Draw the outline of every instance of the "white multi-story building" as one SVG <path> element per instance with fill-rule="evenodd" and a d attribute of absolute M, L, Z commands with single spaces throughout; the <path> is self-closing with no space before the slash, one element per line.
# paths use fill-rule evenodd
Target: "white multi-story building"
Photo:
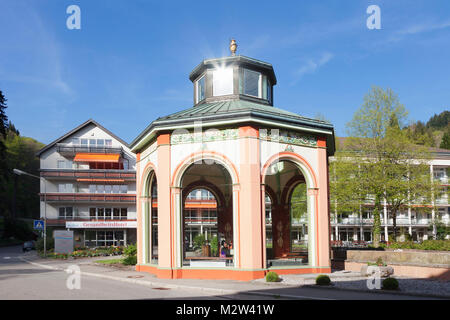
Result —
<path fill-rule="evenodd" d="M 413 206 L 398 212 L 396 220 L 397 230 L 403 229 L 404 233 L 409 233 L 414 241 L 421 241 L 433 238 L 434 234 L 430 227 L 434 219 L 438 220 L 445 224 L 450 225 L 450 208 L 448 196 L 448 192 L 450 177 L 450 150 L 432 148 L 433 159 L 429 164 L 431 177 L 440 182 L 444 191 L 442 196 L 435 200 L 435 208 L 429 212 L 425 213 L 414 210 Z M 332 230 L 331 237 L 333 241 L 351 242 L 362 241 L 368 242 L 372 241 L 373 212 L 373 204 L 361 204 L 361 211 L 348 214 L 336 214 L 333 209 L 333 204 L 331 204 L 331 224 Z M 393 233 L 393 220 L 388 206 L 384 203 L 383 210 L 380 215 L 382 231 L 381 236 L 381 241 L 387 241 Z"/>
<path fill-rule="evenodd" d="M 96 246 L 125 245 L 136 242 L 136 157 L 130 150 L 127 143 L 106 129 L 94 120 L 89 120 L 49 144 L 39 151 L 41 180 L 40 193 L 40 210 L 41 218 L 46 218 L 48 228 L 59 229 L 69 229 L 74 231 L 74 242 L 76 246 Z"/>

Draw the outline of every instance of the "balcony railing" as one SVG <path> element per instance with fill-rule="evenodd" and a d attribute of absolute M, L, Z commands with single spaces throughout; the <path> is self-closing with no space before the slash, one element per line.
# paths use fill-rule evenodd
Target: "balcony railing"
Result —
<path fill-rule="evenodd" d="M 74 155 L 77 153 L 93 153 L 114 154 L 123 154 L 123 147 L 97 146 L 76 145 L 68 144 L 63 144 L 59 143 L 56 144 L 57 152 L 63 155 Z"/>
<path fill-rule="evenodd" d="M 361 219 L 357 218 L 342 218 L 338 220 L 338 225 L 358 225 L 356 226 L 365 225 L 373 225 L 373 218 L 365 218 Z M 411 225 L 416 225 L 427 226 L 431 223 L 431 219 L 425 218 L 411 218 Z M 396 225 L 399 226 L 406 225 L 410 225 L 409 218 L 396 218 Z M 391 217 L 387 222 L 388 227 L 393 225 L 393 220 Z M 450 224 L 450 220 L 442 220 L 443 223 L 448 225 Z M 387 225 L 382 218 L 381 223 L 382 226 Z M 335 221 L 332 218 L 331 223 L 332 225 L 336 225 Z"/>
<path fill-rule="evenodd" d="M 137 219 L 130 219 L 126 216 L 113 216 L 115 217 L 107 216 L 103 217 L 97 216 L 96 217 L 92 216 L 82 215 L 77 215 L 77 214 L 73 216 L 60 216 L 57 218 L 58 220 L 73 221 L 81 220 L 86 221 L 122 221 L 127 220 L 134 221 Z"/>
<path fill-rule="evenodd" d="M 218 222 L 218 218 L 216 217 L 185 217 L 185 223 L 190 224 L 215 224 Z"/>
<path fill-rule="evenodd" d="M 100 194 L 78 193 L 46 193 L 48 194 L 39 193 L 41 201 L 54 202 L 107 202 L 132 203 L 136 203 L 136 194 Z"/>
<path fill-rule="evenodd" d="M 131 170 L 107 170 L 95 169 L 91 170 L 83 169 L 40 169 L 40 176 L 49 179 L 66 179 L 70 178 L 77 179 L 119 179 L 131 181 L 136 181 L 136 172 Z"/>

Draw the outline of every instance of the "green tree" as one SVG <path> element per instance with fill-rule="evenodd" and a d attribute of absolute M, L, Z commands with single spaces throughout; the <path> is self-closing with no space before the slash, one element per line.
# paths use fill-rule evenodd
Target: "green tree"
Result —
<path fill-rule="evenodd" d="M 441 141 L 440 148 L 450 150 L 450 126 L 448 126 L 446 131 L 443 136 Z"/>
<path fill-rule="evenodd" d="M 5 178 L 0 189 L 0 214 L 12 218 L 19 217 L 34 218 L 39 216 L 39 199 L 37 195 L 39 192 L 39 181 L 31 177 L 14 175 L 12 170 L 16 168 L 39 176 L 39 159 L 35 153 L 45 145 L 31 138 L 20 136 L 12 123 L 8 127 L 5 139 L 1 138 L 0 139 L 5 145 L 6 149 L 5 156 L 5 167 L 2 173 Z"/>
<path fill-rule="evenodd" d="M 4 95 L 0 89 L 0 192 L 4 192 L 4 187 L 6 183 L 7 177 L 6 170 L 7 172 L 7 167 L 5 158 L 6 148 L 4 141 L 7 132 L 8 124 L 7 122 L 8 120 L 6 113 L 6 109 L 7 107 L 6 102 L 7 100 Z"/>
<path fill-rule="evenodd" d="M 403 130 L 407 115 L 406 109 L 400 102 L 396 94 L 390 89 L 384 90 L 378 87 L 372 87 L 371 91 L 364 97 L 363 105 L 355 113 L 352 120 L 348 124 L 348 132 L 351 138 L 347 138 L 343 148 L 337 151 L 335 159 L 330 167 L 330 176 L 334 178 L 331 184 L 332 201 L 336 203 L 336 211 L 351 211 L 360 210 L 362 203 L 372 203 L 374 207 L 373 214 L 374 218 L 373 237 L 375 246 L 379 245 L 380 231 L 380 213 L 383 209 L 383 205 L 385 201 L 393 218 L 394 239 L 397 235 L 396 215 L 400 209 L 412 204 L 428 208 L 432 202 L 431 198 L 439 193 L 439 189 L 431 182 L 429 168 L 427 164 L 431 157 L 426 148 L 416 145 L 408 138 L 407 133 Z"/>

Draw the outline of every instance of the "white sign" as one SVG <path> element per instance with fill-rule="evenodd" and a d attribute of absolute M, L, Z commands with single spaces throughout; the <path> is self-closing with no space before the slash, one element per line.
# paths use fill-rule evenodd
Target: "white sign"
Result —
<path fill-rule="evenodd" d="M 72 229 L 87 228 L 136 228 L 137 226 L 137 222 L 135 221 L 66 221 L 66 228 Z"/>
<path fill-rule="evenodd" d="M 73 231 L 61 230 L 54 230 L 53 234 L 55 243 L 54 247 L 55 245 L 54 251 L 57 253 L 69 253 L 73 252 Z"/>

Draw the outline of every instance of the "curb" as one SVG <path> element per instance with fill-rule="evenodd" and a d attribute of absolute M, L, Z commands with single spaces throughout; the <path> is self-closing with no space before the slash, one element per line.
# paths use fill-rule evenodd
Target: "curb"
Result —
<path fill-rule="evenodd" d="M 442 295 L 425 294 L 421 293 L 410 293 L 398 291 L 382 290 L 384 289 L 370 290 L 357 289 L 345 288 L 337 287 L 332 285 L 330 286 L 305 285 L 302 286 L 305 287 L 310 288 L 325 289 L 329 289 L 347 291 L 357 292 L 370 293 L 374 293 L 383 295 L 384 294 L 390 294 L 406 296 L 417 297 L 427 297 L 445 299 L 450 299 L 450 296 Z"/>
<path fill-rule="evenodd" d="M 83 275 L 117 281 L 154 287 L 159 287 L 173 289 L 198 290 L 198 291 L 209 292 L 223 295 L 238 294 L 273 297 L 292 299 L 324 300 L 335 300 L 337 299 L 312 297 L 297 295 L 278 294 L 253 291 L 244 291 L 225 289 L 211 288 L 192 286 L 162 283 L 136 279 L 124 278 L 88 272 L 81 272 L 81 275 Z M 381 291 L 351 289 L 347 288 L 340 288 L 333 286 L 327 286 L 325 287 L 313 285 L 302 285 L 302 287 L 309 288 L 326 289 L 330 289 L 346 291 L 370 293 L 385 294 L 394 294 L 406 296 L 413 296 L 449 299 L 449 296 L 443 296 L 428 294 L 408 293 L 404 292 L 380 290 Z M 51 266 L 30 261 L 21 257 L 20 259 L 33 265 L 47 269 L 58 271 L 66 271 L 65 268 Z M 290 287 L 294 288 L 297 286 L 292 286 Z M 290 285 L 286 285 L 288 288 Z"/>
<path fill-rule="evenodd" d="M 244 291 L 224 289 L 211 288 L 199 287 L 195 286 L 177 285 L 168 284 L 136 279 L 123 278 L 111 276 L 88 272 L 81 272 L 81 275 L 83 275 L 117 281 L 154 287 L 160 287 L 172 289 L 199 290 L 197 291 L 209 292 L 223 295 L 238 294 L 242 294 L 259 296 L 274 297 L 293 299 L 323 300 L 333 300 L 335 299 L 324 298 L 320 298 L 297 295 L 276 294 L 253 291 Z M 58 271 L 67 271 L 64 268 L 51 266 L 30 261 L 26 259 L 20 258 L 24 261 L 33 265 L 47 269 Z"/>

